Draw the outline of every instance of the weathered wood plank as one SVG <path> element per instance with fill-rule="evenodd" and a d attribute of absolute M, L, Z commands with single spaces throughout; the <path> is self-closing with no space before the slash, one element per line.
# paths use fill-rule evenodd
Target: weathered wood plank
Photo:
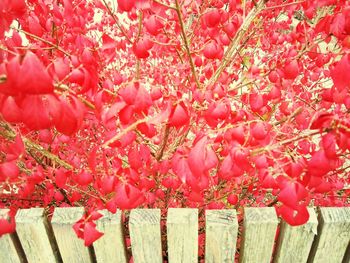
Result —
<path fill-rule="evenodd" d="M 169 208 L 167 216 L 167 234 L 168 254 L 169 262 L 172 263 L 187 263 L 198 262 L 198 209 L 181 208 L 183 209 L 175 208 Z"/>
<path fill-rule="evenodd" d="M 219 263 L 234 262 L 238 229 L 238 225 L 237 218 L 235 210 L 206 210 L 206 231 L 205 252 L 205 262 L 210 263 Z"/>
<path fill-rule="evenodd" d="M 131 242 L 131 246 L 133 257 L 135 263 L 159 263 L 163 262 L 162 257 L 161 229 L 160 222 L 160 209 L 135 209 L 131 211 L 129 221 L 129 227 Z"/>
<path fill-rule="evenodd" d="M 240 262 L 249 263 L 269 263 L 271 258 L 273 249 L 275 236 L 278 223 L 278 219 L 274 208 L 267 207 L 263 208 L 244 208 L 244 215 L 243 234 L 240 255 Z"/>
<path fill-rule="evenodd" d="M 318 235 L 317 235 L 312 248 L 308 262 L 327 263 L 337 263 L 342 262 L 345 253 L 350 241 L 350 207 L 344 207 L 340 208 L 336 207 L 330 207 L 326 208 L 320 208 L 319 219 Z"/>
<path fill-rule="evenodd" d="M 29 263 L 33 262 L 34 263 L 40 262 L 47 263 L 53 263 L 59 260 L 60 256 L 57 247 L 53 234 L 46 217 L 43 208 L 33 208 L 29 209 L 24 209 L 18 210 L 15 218 L 16 220 L 16 231 L 18 235 L 19 239 L 21 243 L 27 259 Z"/>
<path fill-rule="evenodd" d="M 276 254 L 274 258 L 274 263 L 292 263 L 296 262 L 301 263 L 306 263 L 309 255 L 314 238 L 317 233 L 317 224 L 318 226 L 317 216 L 313 208 L 308 208 L 309 213 L 310 217 L 307 223 L 303 225 L 299 226 L 291 226 L 283 220 L 281 226 L 278 242 Z"/>
<path fill-rule="evenodd" d="M 63 262 L 72 263 L 91 262 L 90 254 L 88 248 L 84 246 L 84 241 L 78 238 L 72 227 L 82 216 L 84 212 L 84 208 L 80 207 L 72 207 L 70 208 L 56 208 L 51 222 L 52 226 L 55 236 L 60 252 Z"/>
<path fill-rule="evenodd" d="M 127 262 L 127 257 L 125 247 L 125 242 L 123 232 L 123 227 L 121 211 L 117 211 L 117 213 L 113 214 L 106 210 L 101 210 L 103 211 L 98 211 L 104 216 L 96 222 L 97 230 L 104 233 L 102 237 L 93 243 L 93 245 L 96 257 L 96 261 L 99 263 L 110 262 L 118 262 L 122 263 Z"/>
<path fill-rule="evenodd" d="M 21 254 L 22 249 L 17 236 L 15 239 L 16 233 L 12 234 L 7 234 L 0 237 L 0 262 L 17 263 L 26 262 L 25 255 L 24 257 L 23 250 Z M 0 218 L 4 218 L 8 221 L 8 214 L 9 210 L 7 209 L 0 209 Z"/>

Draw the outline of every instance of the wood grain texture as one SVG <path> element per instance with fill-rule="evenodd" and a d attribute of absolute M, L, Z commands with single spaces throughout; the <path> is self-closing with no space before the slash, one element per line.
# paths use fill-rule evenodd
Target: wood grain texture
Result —
<path fill-rule="evenodd" d="M 319 217 L 319 221 L 318 234 L 313 245 L 308 262 L 323 263 L 341 263 L 345 254 L 345 253 L 350 241 L 350 207 L 344 207 L 340 208 L 336 207 L 330 207 L 326 208 L 320 208 Z"/>
<path fill-rule="evenodd" d="M 124 263 L 127 262 L 127 257 L 125 247 L 125 242 L 124 238 L 123 229 L 122 216 L 121 211 L 117 211 L 115 215 L 106 210 L 103 210 L 98 212 L 104 216 L 96 222 L 97 226 L 97 230 L 105 234 L 102 237 L 93 243 L 93 246 L 95 251 L 96 259 L 97 263 L 112 262 Z"/>
<path fill-rule="evenodd" d="M 244 215 L 243 234 L 240 255 L 240 262 L 249 263 L 269 263 L 271 259 L 274 244 L 274 240 L 278 223 L 278 219 L 274 208 L 267 207 L 265 208 L 244 208 Z"/>
<path fill-rule="evenodd" d="M 210 263 L 225 263 L 234 262 L 238 229 L 238 223 L 236 214 L 236 210 L 206 210 L 206 230 L 205 253 L 205 262 Z"/>
<path fill-rule="evenodd" d="M 25 262 L 25 259 L 23 254 L 22 256 L 20 252 L 19 254 L 18 247 L 20 247 L 19 241 L 16 245 L 16 241 L 14 237 L 12 236 L 16 234 L 7 234 L 0 237 L 0 262 L 17 263 Z M 0 218 L 3 218 L 8 219 L 8 214 L 9 210 L 7 209 L 0 209 Z"/>
<path fill-rule="evenodd" d="M 84 208 L 80 207 L 73 207 L 69 208 L 56 208 L 54 212 L 53 217 L 51 222 L 53 230 L 61 255 L 63 262 L 68 263 L 79 263 L 83 262 L 86 263 L 91 262 L 90 254 L 88 248 L 84 246 L 84 241 L 78 238 L 75 232 L 72 227 L 82 216 L 84 213 Z"/>
<path fill-rule="evenodd" d="M 189 263 L 198 262 L 198 209 L 180 208 L 169 208 L 167 216 L 167 235 L 168 253 L 169 263 Z"/>
<path fill-rule="evenodd" d="M 163 262 L 162 257 L 161 229 L 160 222 L 161 215 L 160 213 L 160 209 L 135 209 L 131 211 L 129 221 L 129 227 L 131 242 L 131 247 L 134 260 L 135 263 L 159 263 Z"/>
<path fill-rule="evenodd" d="M 29 263 L 52 263 L 57 262 L 60 258 L 55 240 L 53 234 L 49 225 L 46 217 L 43 208 L 33 208 L 29 209 L 24 209 L 18 210 L 15 218 L 16 220 L 16 231 L 18 236 L 21 243 L 27 259 Z"/>
<path fill-rule="evenodd" d="M 317 224 L 318 226 L 317 216 L 313 208 L 308 208 L 309 214 L 310 216 L 308 221 L 306 224 L 299 226 L 291 226 L 283 220 L 281 223 L 281 227 L 279 236 L 278 241 L 277 250 L 274 259 L 274 263 L 292 263 L 296 262 L 301 263 L 306 263 L 309 255 L 314 238 L 317 233 Z"/>

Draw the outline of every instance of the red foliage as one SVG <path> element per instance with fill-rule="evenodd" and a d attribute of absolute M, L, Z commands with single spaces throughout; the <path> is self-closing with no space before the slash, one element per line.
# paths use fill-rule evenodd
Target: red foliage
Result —
<path fill-rule="evenodd" d="M 350 1 L 338 0 L 316 1 L 271 0 L 267 1 L 215 1 L 123 0 L 113 1 L 86 1 L 2 0 L 0 4 L 0 182 L 1 207 L 11 208 L 11 218 L 0 219 L 0 235 L 14 230 L 13 215 L 16 209 L 37 206 L 50 207 L 84 205 L 87 213 L 73 228 L 88 246 L 101 236 L 94 222 L 99 216 L 96 211 L 103 209 L 111 211 L 141 207 L 192 207 L 215 209 L 248 206 L 275 206 L 282 218 L 292 225 L 302 224 L 308 220 L 307 206 L 311 203 L 326 206 L 349 206 L 350 182 L 348 170 L 350 143 Z"/>

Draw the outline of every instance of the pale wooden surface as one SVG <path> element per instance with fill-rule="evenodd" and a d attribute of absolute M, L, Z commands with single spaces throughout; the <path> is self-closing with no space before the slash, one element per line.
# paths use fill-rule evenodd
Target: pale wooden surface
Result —
<path fill-rule="evenodd" d="M 84 212 L 84 208 L 80 207 L 75 207 L 73 208 L 56 208 L 51 222 L 52 226 L 56 239 L 62 258 L 63 262 L 68 263 L 79 263 L 83 262 L 86 263 L 91 262 L 90 255 L 88 248 L 84 246 L 84 241 L 78 238 L 75 232 L 72 227 L 82 216 Z"/>
<path fill-rule="evenodd" d="M 16 216 L 16 231 L 24 251 L 27 259 L 29 263 L 41 263 L 39 262 L 48 263 L 52 263 L 56 262 L 59 258 L 59 256 L 56 244 L 52 237 L 48 223 L 46 218 L 44 214 L 44 208 L 32 208 L 30 209 L 26 209 L 18 210 Z"/>
<path fill-rule="evenodd" d="M 167 237 L 168 251 L 169 263 L 189 263 L 198 262 L 198 209 L 180 208 L 169 208 L 167 218 Z"/>
<path fill-rule="evenodd" d="M 129 227 L 131 242 L 131 246 L 133 257 L 135 263 L 162 263 L 162 251 L 161 234 L 160 217 L 161 219 L 160 209 L 135 209 L 131 211 L 129 221 Z"/>
<path fill-rule="evenodd" d="M 314 243 L 312 249 L 308 262 L 323 263 L 341 263 L 345 253 L 350 241 L 350 207 L 344 208 L 328 207 L 330 208 L 320 208 L 318 234 Z"/>
<path fill-rule="evenodd" d="M 223 263 L 234 262 L 236 246 L 238 227 L 236 212 L 235 210 L 206 210 L 206 227 L 205 234 L 206 232 L 205 253 L 205 262 L 210 263 Z"/>
<path fill-rule="evenodd" d="M 240 254 L 240 262 L 249 263 L 269 263 L 272 255 L 274 240 L 278 223 L 278 219 L 274 208 L 267 207 L 265 208 L 244 208 L 244 216 L 243 235 Z"/>
<path fill-rule="evenodd" d="M 18 252 L 15 246 L 19 244 L 15 244 L 13 239 L 10 234 L 7 234 L 0 237 L 0 262 L 17 263 L 23 262 L 22 260 L 22 256 Z M 8 219 L 7 215 L 9 210 L 7 209 L 0 209 L 0 218 L 4 218 Z"/>
<path fill-rule="evenodd" d="M 318 226 L 317 216 L 313 208 L 308 208 L 309 213 L 310 217 L 307 223 L 301 226 L 291 226 L 283 220 L 281 226 L 280 232 L 278 240 L 277 251 L 274 258 L 274 263 L 292 263 L 296 262 L 301 263 L 306 263 L 309 255 L 314 238 L 317 233 L 317 224 Z"/>
<path fill-rule="evenodd" d="M 103 210 L 98 212 L 104 216 L 96 222 L 98 232 L 99 231 L 105 234 L 102 237 L 93 243 L 93 246 L 95 251 L 96 259 L 97 263 L 112 262 L 118 262 L 122 263 L 127 262 L 127 257 L 125 247 L 125 242 L 123 232 L 123 226 L 120 209 L 115 215 L 111 213 L 106 210 Z"/>

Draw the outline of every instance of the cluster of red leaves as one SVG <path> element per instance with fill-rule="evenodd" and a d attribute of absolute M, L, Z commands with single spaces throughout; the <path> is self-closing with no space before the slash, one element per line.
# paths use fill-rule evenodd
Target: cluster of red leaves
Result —
<path fill-rule="evenodd" d="M 350 102 L 350 2 L 345 0 L 295 1 L 288 0 L 250 1 L 226 0 L 196 1 L 179 0 L 175 1 L 161 0 L 75 1 L 16 0 L 0 2 L 0 207 L 10 207 L 12 211 L 37 205 L 48 207 L 84 205 L 87 212 L 73 228 L 87 246 L 101 236 L 94 223 L 100 216 L 96 211 L 106 209 L 114 213 L 118 209 L 130 209 L 138 207 L 195 207 L 209 209 L 233 207 L 240 211 L 243 206 L 274 206 L 283 219 L 295 226 L 308 221 L 307 205 L 349 206 Z M 13 220 L 0 219 L 2 233 L 13 231 Z"/>

